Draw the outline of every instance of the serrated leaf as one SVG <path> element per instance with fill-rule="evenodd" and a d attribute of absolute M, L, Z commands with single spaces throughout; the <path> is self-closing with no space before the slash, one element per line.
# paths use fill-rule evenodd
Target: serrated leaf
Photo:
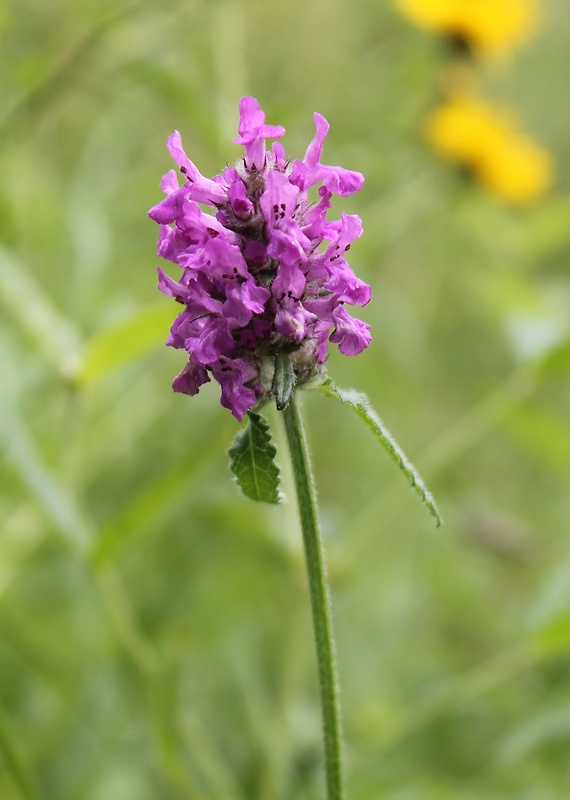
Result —
<path fill-rule="evenodd" d="M 404 474 L 411 486 L 421 499 L 434 518 L 438 527 L 443 521 L 434 499 L 420 475 L 372 407 L 366 395 L 351 389 L 347 390 L 338 388 L 330 379 L 314 387 L 329 396 L 335 397 L 343 403 L 348 405 L 372 432 Z"/>
<path fill-rule="evenodd" d="M 276 504 L 280 502 L 279 485 L 279 470 L 274 461 L 276 450 L 271 441 L 268 424 L 264 418 L 257 414 L 250 412 L 247 426 L 238 435 L 229 449 L 230 466 L 243 493 L 252 500 Z"/>

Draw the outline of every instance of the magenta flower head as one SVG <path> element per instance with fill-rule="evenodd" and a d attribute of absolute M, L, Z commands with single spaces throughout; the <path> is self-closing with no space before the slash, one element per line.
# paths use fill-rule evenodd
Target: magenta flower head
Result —
<path fill-rule="evenodd" d="M 159 224 L 158 255 L 177 264 L 181 271 L 176 280 L 158 267 L 159 290 L 174 298 L 184 307 L 173 323 L 167 345 L 187 351 L 189 361 L 173 383 L 173 390 L 193 395 L 212 377 L 221 385 L 221 402 L 240 422 L 247 412 L 275 397 L 279 408 L 291 390 L 323 376 L 329 342 L 335 343 L 345 355 L 358 355 L 371 341 L 369 325 L 348 315 L 346 305 L 365 305 L 370 300 L 371 288 L 355 276 L 345 257 L 353 241 L 363 233 L 359 216 L 343 214 L 340 220 L 327 220 L 332 195 L 349 196 L 361 188 L 364 178 L 360 173 L 321 163 L 322 147 L 330 125 L 321 115 L 315 114 L 316 133 L 302 161 L 290 162 L 278 141 L 266 152 L 266 139 L 280 139 L 285 128 L 266 124 L 264 113 L 253 96 L 241 99 L 237 142 L 246 150 L 237 163 L 212 179 L 204 178 L 185 154 L 178 131 L 169 136 L 168 148 L 183 178 L 181 186 L 173 169 L 164 176 L 160 186 L 167 197 L 149 211 L 149 217 Z M 309 191 L 318 184 L 317 199 L 310 199 Z M 201 206 L 210 206 L 214 212 L 206 213 Z"/>

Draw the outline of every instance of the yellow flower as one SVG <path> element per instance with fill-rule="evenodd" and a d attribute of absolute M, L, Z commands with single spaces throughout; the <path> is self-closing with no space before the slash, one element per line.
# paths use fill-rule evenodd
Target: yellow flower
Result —
<path fill-rule="evenodd" d="M 537 143 L 527 136 L 517 134 L 509 140 L 503 140 L 495 149 L 490 151 L 480 166 L 478 173 L 481 183 L 497 196 L 513 204 L 520 205 L 530 203 L 540 198 L 548 189 L 552 183 L 552 161 L 550 155 Z"/>
<path fill-rule="evenodd" d="M 427 125 L 427 139 L 437 151 L 467 167 L 484 186 L 497 196 L 510 203 L 523 204 L 535 201 L 548 189 L 552 182 L 552 164 L 550 156 L 542 147 L 520 131 L 515 120 L 504 111 L 488 104 L 477 96 L 465 93 L 454 96 L 430 115 Z"/>
<path fill-rule="evenodd" d="M 398 7 L 410 20 L 423 27 L 462 39 L 472 48 L 484 51 L 495 51 L 506 50 L 526 40 L 536 28 L 539 14 L 540 0 L 396 0 Z"/>

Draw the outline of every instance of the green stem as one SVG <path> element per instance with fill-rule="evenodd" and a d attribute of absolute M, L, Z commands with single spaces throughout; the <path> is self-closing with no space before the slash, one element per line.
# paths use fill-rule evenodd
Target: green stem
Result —
<path fill-rule="evenodd" d="M 306 439 L 295 395 L 293 394 L 283 412 L 296 489 L 304 546 L 312 612 L 318 669 L 324 740 L 325 764 L 328 800 L 341 800 L 344 796 L 342 781 L 340 707 L 333 639 L 331 607 L 326 579 L 323 548 L 318 524 L 316 496 Z"/>

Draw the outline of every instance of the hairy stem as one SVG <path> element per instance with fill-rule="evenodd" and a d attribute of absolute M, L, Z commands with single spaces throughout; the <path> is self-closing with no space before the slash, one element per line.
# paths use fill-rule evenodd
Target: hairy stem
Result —
<path fill-rule="evenodd" d="M 344 797 L 342 775 L 339 691 L 335 660 L 330 599 L 326 580 L 324 556 L 318 522 L 316 496 L 305 434 L 295 395 L 293 394 L 283 412 L 286 432 L 292 464 L 304 545 L 316 648 L 323 725 L 327 794 L 328 800 L 340 800 Z"/>

